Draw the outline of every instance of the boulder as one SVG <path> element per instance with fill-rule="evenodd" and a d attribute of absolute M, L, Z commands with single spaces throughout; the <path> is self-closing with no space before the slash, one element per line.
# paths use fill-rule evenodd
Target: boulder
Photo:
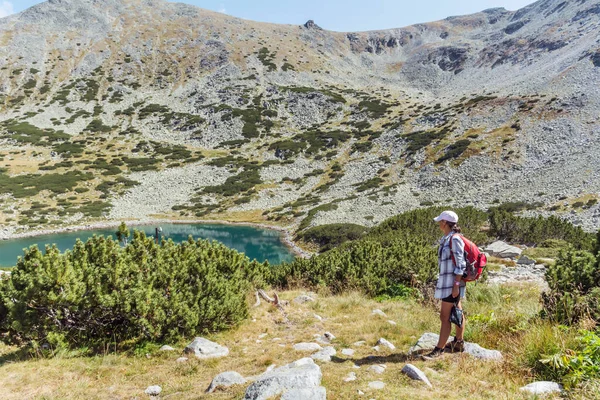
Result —
<path fill-rule="evenodd" d="M 484 251 L 488 253 L 493 256 L 501 258 L 510 258 L 510 259 L 519 257 L 522 253 L 522 250 L 514 246 L 512 246 L 502 241 L 497 241 L 485 247 Z"/>
<path fill-rule="evenodd" d="M 319 344 L 315 343 L 298 343 L 293 346 L 293 349 L 297 351 L 312 352 L 317 351 L 322 349 L 322 348 Z"/>
<path fill-rule="evenodd" d="M 331 361 L 331 357 L 335 355 L 336 354 L 336 350 L 332 347 L 326 347 L 311 356 L 314 360 L 316 360 L 324 362 L 329 362 Z"/>
<path fill-rule="evenodd" d="M 432 386 L 426 375 L 419 369 L 413 365 L 411 364 L 407 364 L 402 368 L 401 372 L 411 378 L 411 379 L 420 381 L 425 383 L 427 386 L 432 387 Z"/>
<path fill-rule="evenodd" d="M 525 391 L 530 393 L 534 395 L 542 395 L 554 393 L 562 393 L 563 389 L 561 385 L 557 383 L 548 381 L 539 381 L 527 385 L 520 388 L 521 391 Z"/>
<path fill-rule="evenodd" d="M 184 354 L 191 354 L 195 355 L 198 359 L 205 359 L 223 357 L 228 355 L 229 351 L 227 347 L 225 347 L 201 337 L 196 337 L 193 342 L 186 346 L 184 350 Z"/>
<path fill-rule="evenodd" d="M 322 374 L 320 368 L 311 358 L 304 358 L 268 372 L 258 377 L 255 382 L 248 387 L 245 393 L 244 400 L 265 400 L 275 396 L 282 395 L 291 390 L 293 395 L 297 394 L 296 389 L 315 389 L 321 386 Z"/>
<path fill-rule="evenodd" d="M 502 355 L 499 351 L 486 349 L 474 343 L 465 342 L 465 353 L 466 353 L 476 358 L 484 360 L 502 360 Z M 409 349 L 409 354 L 419 353 L 431 350 L 437 345 L 439 338 L 439 334 L 429 333 L 425 333 L 419 339 L 416 344 Z M 453 340 L 453 337 L 449 337 L 449 341 Z"/>
<path fill-rule="evenodd" d="M 162 389 L 160 386 L 156 385 L 152 386 L 150 386 L 146 388 L 145 393 L 146 394 L 152 397 L 156 397 L 159 396 L 162 391 Z"/>
<path fill-rule="evenodd" d="M 536 261 L 524 255 L 520 257 L 517 262 L 518 265 L 535 265 L 536 263 Z"/>
<path fill-rule="evenodd" d="M 220 374 L 215 377 L 212 381 L 206 392 L 210 393 L 214 392 L 217 388 L 224 387 L 229 387 L 238 384 L 243 384 L 247 382 L 247 381 L 243 376 L 238 373 L 234 371 L 228 371 Z"/>
<path fill-rule="evenodd" d="M 397 348 L 392 343 L 383 338 L 380 338 L 376 344 L 378 346 L 383 346 L 389 348 L 390 350 L 394 350 Z"/>

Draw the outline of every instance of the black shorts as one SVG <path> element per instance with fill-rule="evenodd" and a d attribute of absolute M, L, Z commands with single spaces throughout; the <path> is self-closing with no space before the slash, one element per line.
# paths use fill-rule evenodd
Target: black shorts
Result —
<path fill-rule="evenodd" d="M 458 297 L 454 297 L 451 295 L 445 298 L 441 299 L 442 302 L 450 303 L 454 304 L 460 301 L 460 293 Z"/>

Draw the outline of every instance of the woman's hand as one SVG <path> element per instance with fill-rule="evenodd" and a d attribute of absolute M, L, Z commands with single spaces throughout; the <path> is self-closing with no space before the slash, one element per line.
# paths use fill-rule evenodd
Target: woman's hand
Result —
<path fill-rule="evenodd" d="M 460 294 L 460 286 L 455 284 L 454 283 L 452 290 L 452 297 L 457 298 Z"/>

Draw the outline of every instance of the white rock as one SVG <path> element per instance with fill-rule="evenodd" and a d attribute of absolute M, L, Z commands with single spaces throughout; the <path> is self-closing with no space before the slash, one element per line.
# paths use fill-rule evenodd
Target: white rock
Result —
<path fill-rule="evenodd" d="M 319 321 L 323 321 L 323 318 L 320 316 L 316 314 L 313 314 L 314 318 L 318 320 Z"/>
<path fill-rule="evenodd" d="M 394 321 L 390 320 L 386 321 L 391 325 L 395 326 L 398 324 Z"/>
<path fill-rule="evenodd" d="M 177 359 L 176 362 L 180 363 L 187 362 L 188 360 L 188 358 L 186 357 L 181 357 Z"/>
<path fill-rule="evenodd" d="M 520 388 L 520 390 L 528 392 L 535 395 L 542 395 L 554 393 L 560 393 L 563 391 L 563 387 L 559 384 L 554 382 L 546 381 L 539 381 L 527 385 Z"/>
<path fill-rule="evenodd" d="M 247 381 L 243 376 L 238 373 L 234 371 L 228 371 L 220 374 L 215 377 L 212 381 L 206 392 L 210 393 L 214 392 L 217 388 L 222 387 L 228 387 L 239 384 L 243 384 L 247 382 Z"/>
<path fill-rule="evenodd" d="M 325 362 L 329 362 L 331 361 L 331 357 L 335 355 L 336 354 L 336 350 L 332 347 L 326 347 L 314 354 L 310 357 L 312 358 L 319 361 Z"/>
<path fill-rule="evenodd" d="M 304 304 L 309 302 L 313 302 L 316 300 L 312 297 L 307 295 L 301 295 L 294 298 L 293 302 L 297 304 Z"/>
<path fill-rule="evenodd" d="M 193 342 L 188 345 L 184 350 L 184 354 L 194 354 L 197 358 L 202 359 L 215 358 L 227 356 L 229 352 L 228 348 L 208 340 L 200 337 L 196 337 Z"/>
<path fill-rule="evenodd" d="M 360 396 L 364 395 L 365 393 L 360 390 L 357 390 L 357 394 Z"/>
<path fill-rule="evenodd" d="M 407 364 L 402 368 L 401 372 L 408 376 L 412 379 L 414 380 L 418 380 L 424 382 L 427 386 L 432 387 L 432 386 L 426 375 L 419 369 L 413 365 L 411 364 Z"/>
<path fill-rule="evenodd" d="M 377 343 L 378 346 L 384 346 L 390 349 L 391 350 L 395 350 L 396 348 L 392 343 L 381 337 Z"/>
<path fill-rule="evenodd" d="M 146 388 L 145 393 L 146 394 L 150 396 L 159 396 L 162 391 L 162 389 L 160 386 L 156 385 L 152 386 L 150 386 Z"/>
<path fill-rule="evenodd" d="M 380 390 L 384 388 L 385 387 L 385 383 L 381 381 L 373 381 L 368 384 L 369 388 L 377 390 Z"/>
<path fill-rule="evenodd" d="M 466 353 L 476 358 L 484 360 L 496 360 L 494 361 L 502 360 L 502 354 L 496 350 L 490 350 L 483 348 L 477 344 L 465 342 L 465 353 Z M 409 349 L 409 354 L 419 353 L 431 350 L 437 345 L 439 338 L 439 334 L 429 333 L 425 333 L 419 339 L 416 344 Z M 448 339 L 453 341 L 453 336 Z"/>
<path fill-rule="evenodd" d="M 386 370 L 386 366 L 384 365 L 373 365 L 369 367 L 366 370 L 377 374 L 383 374 Z"/>
<path fill-rule="evenodd" d="M 366 344 L 366 341 L 358 341 L 354 343 L 353 342 L 353 346 L 358 347 L 362 346 Z"/>
<path fill-rule="evenodd" d="M 341 353 L 344 355 L 349 356 L 353 356 L 355 352 L 355 350 L 351 349 L 342 349 Z"/>
<path fill-rule="evenodd" d="M 355 372 L 350 372 L 343 380 L 345 382 L 349 382 L 354 381 L 358 378 L 357 377 Z"/>
<path fill-rule="evenodd" d="M 375 315 L 383 317 L 387 317 L 387 316 L 382 310 L 378 309 L 374 309 L 372 312 L 372 315 Z"/>
<path fill-rule="evenodd" d="M 309 352 L 313 352 L 319 350 L 323 349 L 322 348 L 319 344 L 315 343 L 298 343 L 293 346 L 293 349 L 297 351 Z"/>

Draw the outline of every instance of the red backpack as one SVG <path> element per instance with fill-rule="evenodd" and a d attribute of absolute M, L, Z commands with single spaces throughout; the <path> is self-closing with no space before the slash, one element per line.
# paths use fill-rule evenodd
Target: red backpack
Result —
<path fill-rule="evenodd" d="M 487 258 L 472 241 L 461 235 L 464 245 L 464 256 L 466 263 L 466 268 L 465 272 L 466 276 L 462 275 L 465 282 L 471 282 L 476 281 L 480 278 L 484 268 L 487 264 Z M 450 247 L 451 255 L 454 265 L 457 265 L 452 250 L 452 240 L 454 236 L 453 234 L 450 240 Z"/>

